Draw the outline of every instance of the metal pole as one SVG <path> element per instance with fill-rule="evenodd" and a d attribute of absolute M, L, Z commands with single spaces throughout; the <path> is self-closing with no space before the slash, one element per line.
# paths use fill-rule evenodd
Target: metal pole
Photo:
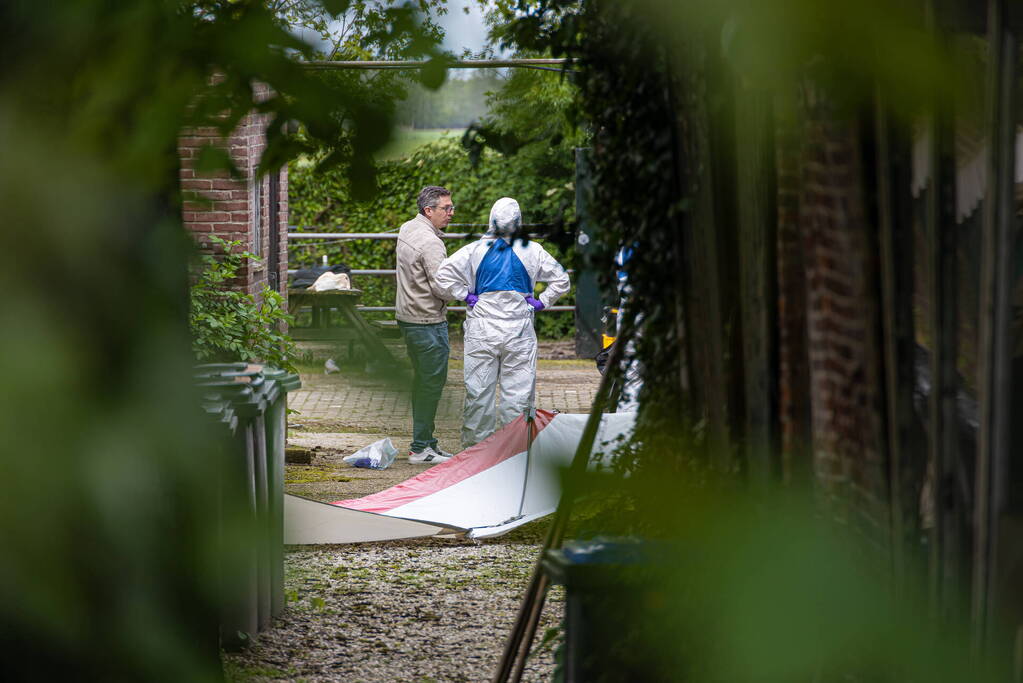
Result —
<path fill-rule="evenodd" d="M 431 60 L 427 61 L 413 60 L 389 60 L 373 61 L 369 60 L 347 61 L 303 61 L 298 63 L 301 67 L 311 70 L 342 70 L 346 69 L 365 70 L 396 70 L 419 69 L 440 65 L 447 69 L 465 69 L 563 67 L 569 64 L 569 60 L 564 58 L 521 58 L 519 59 L 472 60 Z M 562 69 L 552 69 L 558 71 Z"/>
<path fill-rule="evenodd" d="M 398 233 L 350 233 L 328 232 L 288 232 L 288 240 L 305 239 L 321 239 L 352 240 L 356 239 L 373 240 L 398 240 Z M 465 239 L 470 238 L 477 239 L 483 237 L 484 233 L 442 233 L 441 239 Z M 541 240 L 545 238 L 543 235 L 530 233 L 527 237 L 531 240 Z"/>
<path fill-rule="evenodd" d="M 463 223 L 453 222 L 448 224 L 448 228 L 457 227 L 469 228 L 476 227 L 488 227 L 488 223 Z M 550 223 L 524 223 L 519 226 L 525 228 L 551 228 L 556 226 Z M 289 225 L 288 230 L 292 232 L 297 232 L 314 228 L 318 226 L 303 226 Z M 337 232 L 344 233 L 344 226 L 338 225 L 334 226 Z M 387 230 L 381 232 L 397 234 L 398 229 Z"/>
<path fill-rule="evenodd" d="M 397 309 L 393 306 L 357 306 L 356 310 L 363 312 L 393 312 Z M 575 306 L 568 305 L 560 306 L 555 305 L 544 309 L 545 312 L 567 312 L 575 310 Z M 467 307 L 463 306 L 449 306 L 446 312 L 457 313 L 463 313 L 467 311 Z"/>
<path fill-rule="evenodd" d="M 522 516 L 529 476 L 529 470 L 531 462 L 531 447 L 534 437 L 536 410 L 535 405 L 531 405 L 524 413 L 524 416 L 527 428 L 526 451 L 526 459 L 525 470 L 519 506 L 517 516 L 520 519 Z"/>
<path fill-rule="evenodd" d="M 354 269 L 348 272 L 350 275 L 383 276 L 391 276 L 396 275 L 396 269 Z M 294 269 L 289 269 L 286 274 L 291 275 L 295 274 L 298 271 Z M 571 275 L 575 272 L 574 269 L 565 269 L 565 272 Z"/>

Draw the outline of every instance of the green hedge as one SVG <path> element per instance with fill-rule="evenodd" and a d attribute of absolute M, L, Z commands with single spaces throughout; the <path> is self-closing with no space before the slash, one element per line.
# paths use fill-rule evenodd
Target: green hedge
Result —
<path fill-rule="evenodd" d="M 294 162 L 290 168 L 289 195 L 291 222 L 299 231 L 392 232 L 416 214 L 416 196 L 424 185 L 441 185 L 451 190 L 457 208 L 453 223 L 486 223 L 491 205 L 503 195 L 518 199 L 526 223 L 544 223 L 574 218 L 574 162 L 569 149 L 554 147 L 507 157 L 487 150 L 474 170 L 458 140 L 444 139 L 421 147 L 404 159 L 379 163 L 378 194 L 372 201 L 351 200 L 342 168 L 319 173 L 311 162 Z M 294 240 L 289 247 L 291 268 L 317 264 L 325 254 L 331 264 L 342 262 L 354 269 L 394 268 L 394 241 L 352 241 L 334 242 Z M 381 276 L 355 276 L 354 286 L 364 291 L 362 303 L 369 306 L 394 305 L 394 277 Z M 542 338 L 564 338 L 574 331 L 573 315 L 565 311 L 538 316 L 537 331 Z M 544 245 L 565 267 L 571 267 L 572 255 L 545 241 Z M 574 304 L 574 289 L 557 303 Z M 449 254 L 465 243 L 447 241 Z M 463 316 L 452 313 L 451 322 L 459 328 Z M 367 314 L 374 317 L 389 318 L 390 314 Z M 476 231 L 453 228 L 455 232 Z"/>

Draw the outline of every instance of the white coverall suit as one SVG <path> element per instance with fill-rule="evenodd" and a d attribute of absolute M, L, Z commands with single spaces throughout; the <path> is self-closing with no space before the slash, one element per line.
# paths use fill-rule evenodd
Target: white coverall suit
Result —
<path fill-rule="evenodd" d="M 535 308 L 524 300 L 526 295 L 532 296 L 536 282 L 546 282 L 548 286 L 538 299 L 547 308 L 570 289 L 570 280 L 563 267 L 536 242 L 511 241 L 521 225 L 521 213 L 515 199 L 502 198 L 492 207 L 487 234 L 478 241 L 461 248 L 442 262 L 436 274 L 436 282 L 454 299 L 465 299 L 471 292 L 480 298 L 468 311 L 464 327 L 464 374 L 466 393 L 463 416 L 462 445 L 466 448 L 481 441 L 525 411 L 533 402 L 536 375 L 537 343 L 533 322 Z M 495 410 L 495 396 L 499 380 L 501 390 L 499 410 Z"/>

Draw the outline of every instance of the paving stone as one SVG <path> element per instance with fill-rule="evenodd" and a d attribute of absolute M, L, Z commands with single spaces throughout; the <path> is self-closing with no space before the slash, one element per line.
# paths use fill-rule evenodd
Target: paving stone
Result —
<path fill-rule="evenodd" d="M 361 373 L 344 370 L 340 373 L 328 375 L 302 374 L 303 388 L 289 394 L 289 408 L 298 412 L 289 420 L 302 423 L 324 422 L 353 427 L 339 431 L 358 431 L 359 426 L 372 426 L 374 432 L 393 434 L 411 432 L 411 408 L 408 388 L 390 385 Z M 592 364 L 584 361 L 542 361 L 538 364 L 536 404 L 538 408 L 563 412 L 588 412 L 601 377 Z M 462 408 L 465 394 L 461 367 L 452 367 L 438 407 L 437 421 L 439 429 L 460 429 Z"/>

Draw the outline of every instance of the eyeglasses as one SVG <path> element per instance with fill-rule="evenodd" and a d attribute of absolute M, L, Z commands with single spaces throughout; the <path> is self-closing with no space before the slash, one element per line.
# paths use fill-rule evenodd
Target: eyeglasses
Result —
<path fill-rule="evenodd" d="M 453 214 L 455 210 L 455 206 L 454 204 L 444 207 L 437 207 L 435 206 L 431 207 L 427 207 L 433 209 L 443 211 L 449 214 Z"/>

